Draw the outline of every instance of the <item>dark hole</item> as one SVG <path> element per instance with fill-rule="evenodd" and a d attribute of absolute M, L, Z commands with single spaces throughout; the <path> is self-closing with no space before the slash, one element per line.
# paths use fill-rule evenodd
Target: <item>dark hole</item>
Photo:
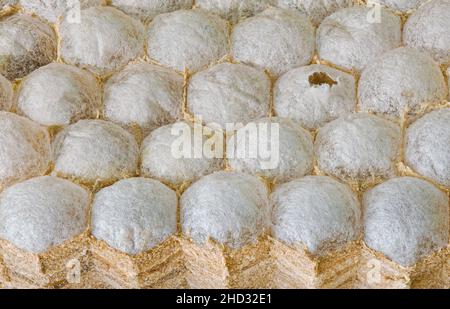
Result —
<path fill-rule="evenodd" d="M 327 84 L 331 87 L 337 84 L 337 82 L 330 77 L 330 76 L 323 72 L 316 72 L 310 76 L 309 77 L 309 82 L 311 86 L 318 85 L 322 85 Z"/>

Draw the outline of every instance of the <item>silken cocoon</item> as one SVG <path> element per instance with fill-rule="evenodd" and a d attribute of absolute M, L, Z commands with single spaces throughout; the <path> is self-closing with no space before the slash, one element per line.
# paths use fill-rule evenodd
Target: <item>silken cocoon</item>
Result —
<path fill-rule="evenodd" d="M 142 22 L 147 23 L 160 14 L 167 13 L 182 9 L 189 9 L 193 6 L 194 0 L 111 0 L 110 4 L 131 16 L 140 19 Z"/>
<path fill-rule="evenodd" d="M 263 118 L 251 123 L 235 132 L 235 134 L 230 136 L 227 142 L 227 156 L 230 167 L 235 170 L 259 176 L 265 177 L 270 181 L 277 183 L 286 182 L 311 173 L 313 166 L 313 140 L 311 134 L 294 121 L 284 118 Z M 257 152 L 252 154 L 250 148 Z"/>
<path fill-rule="evenodd" d="M 275 85 L 274 90 L 274 108 L 277 115 L 281 117 L 290 118 L 298 122 L 307 129 L 318 129 L 327 123 L 340 117 L 354 112 L 356 107 L 356 83 L 355 78 L 351 75 L 335 69 L 322 65 L 311 65 L 294 69 L 282 75 Z"/>
<path fill-rule="evenodd" d="M 50 140 L 48 132 L 37 124 L 26 118 L 7 112 L 0 112 L 0 126 L 1 130 L 0 139 L 0 187 L 5 187 L 17 182 L 25 180 L 32 177 L 43 175 L 49 168 L 51 159 Z"/>
<path fill-rule="evenodd" d="M 194 125 L 184 122 L 177 122 L 176 124 L 164 126 L 153 131 L 143 142 L 141 150 L 141 174 L 145 176 L 156 178 L 164 182 L 177 186 L 197 180 L 203 176 L 219 170 L 223 167 L 223 151 L 220 151 L 217 156 L 206 157 L 203 151 L 204 147 L 207 147 L 207 136 L 203 135 L 198 146 L 195 135 Z M 200 157 L 196 157 L 194 145 L 201 147 Z M 182 147 L 187 147 L 186 153 Z M 211 130 L 211 138 L 213 138 L 213 133 Z M 196 126 L 201 127 L 197 123 Z"/>
<path fill-rule="evenodd" d="M 407 130 L 405 144 L 405 157 L 407 165 L 411 167 L 416 172 L 428 178 L 445 187 L 450 187 L 450 109 L 446 108 L 433 111 L 427 114 L 412 124 Z"/>
<path fill-rule="evenodd" d="M 11 109 L 13 101 L 13 97 L 14 93 L 12 85 L 9 80 L 8 80 L 0 74 L 0 110 L 4 111 L 8 111 Z"/>
<path fill-rule="evenodd" d="M 382 282 L 372 282 L 373 285 L 385 283 L 388 287 L 399 283 L 413 287 L 423 285 L 424 281 L 427 285 L 436 287 L 443 278 L 448 282 L 448 278 L 440 277 L 445 261 L 445 251 L 442 249 L 449 245 L 449 200 L 445 193 L 426 181 L 409 177 L 401 177 L 392 179 L 375 187 L 364 194 L 363 203 L 365 242 L 369 249 L 381 253 L 384 257 L 372 254 L 372 259 L 378 259 L 381 263 L 382 271 L 388 273 L 382 278 Z M 388 261 L 394 261 L 393 265 Z"/>
<path fill-rule="evenodd" d="M 74 1 L 66 0 L 18 0 L 18 2 L 22 8 L 29 12 L 34 13 L 52 23 L 56 23 L 61 16 L 68 15 L 71 19 L 75 23 L 80 21 L 76 18 L 79 18 L 79 10 L 95 6 L 105 5 L 107 1 L 103 0 L 78 0 Z"/>
<path fill-rule="evenodd" d="M 327 124 L 320 129 L 316 138 L 315 147 L 318 165 L 319 169 L 329 174 L 342 179 L 363 182 L 371 181 L 375 178 L 386 178 L 395 175 L 395 166 L 400 155 L 401 135 L 400 127 L 395 123 L 380 117 L 362 113 L 345 116 Z"/>
<path fill-rule="evenodd" d="M 326 61 L 346 70 L 350 70 L 361 71 L 375 58 L 388 51 L 396 48 L 401 45 L 401 18 L 389 10 L 382 8 L 379 21 L 373 21 L 369 19 L 371 8 L 363 6 L 356 6 L 354 7 L 341 9 L 328 17 L 322 22 L 317 31 L 317 51 L 320 59 Z"/>
<path fill-rule="evenodd" d="M 232 23 L 235 24 L 242 19 L 249 17 L 261 12 L 270 6 L 275 4 L 277 0 L 195 0 L 196 7 L 198 7 L 219 15 L 223 18 L 228 20 Z"/>
<path fill-rule="evenodd" d="M 52 63 L 33 72 L 23 80 L 18 91 L 17 106 L 18 112 L 39 123 L 46 126 L 62 126 L 70 124 L 84 118 L 94 118 L 98 115 L 101 108 L 101 89 L 100 85 L 94 76 L 88 72 L 69 65 L 56 63 Z"/>
<path fill-rule="evenodd" d="M 144 53 L 145 30 L 143 25 L 138 21 L 128 16 L 122 12 L 113 7 L 92 7 L 81 11 L 81 22 L 74 22 L 66 15 L 59 26 L 61 39 L 61 56 L 67 62 L 92 71 L 100 75 L 111 73 L 121 68 Z"/>
<path fill-rule="evenodd" d="M 436 61 L 443 64 L 450 65 L 450 0 L 436 0 L 426 3 L 409 17 L 404 27 L 403 39 L 406 46 L 425 51 L 432 55 Z"/>
<path fill-rule="evenodd" d="M 271 84 L 268 76 L 262 71 L 242 64 L 222 63 L 207 70 L 195 74 L 191 79 L 188 86 L 187 101 L 189 110 L 193 116 L 199 118 L 207 124 L 213 123 L 225 129 L 227 124 L 242 123 L 246 124 L 255 119 L 269 115 L 270 91 Z"/>
<path fill-rule="evenodd" d="M 429 1 L 430 0 L 377 0 L 376 2 L 401 12 L 406 13 L 412 10 L 416 9 L 423 4 Z"/>
<path fill-rule="evenodd" d="M 312 21 L 315 26 L 318 26 L 323 20 L 325 18 L 340 9 L 352 6 L 354 2 L 353 0 L 277 0 L 278 6 L 285 9 L 294 9 L 304 13 L 308 15 Z"/>
<path fill-rule="evenodd" d="M 119 179 L 135 175 L 138 167 L 139 152 L 137 143 L 133 135 L 117 125 L 101 120 L 82 120 L 67 127 L 56 136 L 52 146 L 55 162 L 54 173 L 58 175 L 77 180 L 90 185 L 109 183 L 113 182 Z"/>
<path fill-rule="evenodd" d="M 447 89 L 444 77 L 438 64 L 434 62 L 432 58 L 426 54 L 410 48 L 406 48 L 402 47 L 386 53 L 373 61 L 362 73 L 359 83 L 358 92 L 360 107 L 362 111 L 379 113 L 395 117 L 400 117 L 404 115 L 415 115 L 421 113 L 428 105 L 440 103 L 447 98 Z"/>
<path fill-rule="evenodd" d="M 129 64 L 125 69 L 115 74 L 105 83 L 104 90 L 104 115 L 106 119 L 128 128 L 138 126 L 144 134 L 148 134 L 150 130 L 175 121 L 182 118 L 183 89 L 184 81 L 181 75 L 168 69 L 154 65 L 145 63 Z"/>
<path fill-rule="evenodd" d="M 212 64 L 218 61 L 228 53 L 228 29 L 227 22 L 216 15 L 203 10 L 180 10 L 175 12 L 158 15 L 149 25 L 147 32 L 148 46 L 147 50 L 150 58 L 158 63 L 180 71 L 188 70 L 191 72 L 195 72 Z"/>
<path fill-rule="evenodd" d="M 52 28 L 38 19 L 24 14 L 19 14 L 6 17 L 0 20 L 0 73 L 10 80 L 21 78 L 40 67 L 52 62 L 56 58 L 57 50 L 57 41 L 56 36 Z"/>
<path fill-rule="evenodd" d="M 294 11 L 285 10 L 274 8 L 270 8 L 255 16 L 244 20 L 234 26 L 231 38 L 232 50 L 232 55 L 234 60 L 263 69 L 267 69 L 273 76 L 278 76 L 295 67 L 309 64 L 312 59 L 315 48 L 315 31 L 313 26 L 307 17 L 301 13 Z"/>

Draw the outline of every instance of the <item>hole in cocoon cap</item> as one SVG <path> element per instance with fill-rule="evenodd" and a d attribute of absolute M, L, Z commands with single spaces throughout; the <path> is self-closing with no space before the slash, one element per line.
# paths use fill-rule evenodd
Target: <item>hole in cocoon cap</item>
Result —
<path fill-rule="evenodd" d="M 309 76 L 309 80 L 310 86 L 318 86 L 322 85 L 327 84 L 331 87 L 333 87 L 333 85 L 337 85 L 338 83 L 330 77 L 330 76 L 323 72 L 315 72 L 315 73 Z"/>

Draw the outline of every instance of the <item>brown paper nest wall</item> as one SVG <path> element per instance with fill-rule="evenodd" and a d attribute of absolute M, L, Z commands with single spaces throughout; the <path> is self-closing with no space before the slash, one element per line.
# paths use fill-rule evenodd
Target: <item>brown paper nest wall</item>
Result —
<path fill-rule="evenodd" d="M 364 244 L 364 230 L 358 239 L 339 245 L 323 254 L 314 254 L 303 244 L 292 245 L 276 239 L 269 227 L 259 235 L 257 240 L 240 246 L 229 246 L 214 239 L 199 243 L 184 235 L 180 220 L 180 201 L 177 207 L 177 226 L 174 232 L 149 250 L 133 255 L 122 252 L 93 237 L 90 224 L 93 200 L 98 192 L 122 179 L 142 176 L 149 177 L 142 169 L 122 171 L 120 177 L 108 175 L 96 178 L 89 175 L 79 178 L 59 170 L 50 158 L 49 168 L 45 170 L 30 165 L 34 172 L 30 174 L 19 170 L 21 176 L 7 178 L 0 190 L 4 190 L 13 185 L 38 176 L 51 175 L 67 179 L 81 186 L 91 194 L 85 230 L 78 235 L 40 253 L 33 253 L 17 247 L 12 243 L 0 238 L 0 288 L 7 288 L 450 288 L 450 245 L 442 246 L 408 267 L 402 266 Z M 188 89 L 194 72 L 186 69 L 182 72 L 173 70 L 152 59 L 146 52 L 139 52 L 129 60 L 128 65 L 147 63 L 161 67 L 167 79 L 171 79 L 174 89 L 181 83 L 179 114 L 166 115 L 148 126 L 133 123 L 121 124 L 135 139 L 137 145 L 145 144 L 144 139 L 151 132 L 159 127 L 179 120 L 192 121 L 195 117 L 189 112 Z M 61 37 L 58 24 L 46 16 L 39 16 L 32 11 L 10 1 L 0 1 L 0 20 L 19 14 L 31 15 L 52 28 L 55 33 L 58 49 L 51 52 L 51 59 L 39 61 L 25 60 L 22 64 L 29 67 L 18 70 L 18 76 L 8 68 L 3 75 L 9 75 L 15 93 L 14 102 L 9 106 L 0 101 L 0 108 L 7 112 L 23 114 L 17 110 L 17 94 L 29 73 L 51 62 L 65 63 L 61 54 Z M 408 177 L 424 180 L 449 197 L 449 185 L 416 171 L 406 163 L 403 141 L 401 148 L 395 157 L 393 172 L 387 176 L 339 179 L 343 183 L 349 185 L 361 206 L 364 193 L 391 178 Z M 446 97 L 422 108 L 393 117 L 385 114 L 380 117 L 394 121 L 399 126 L 402 140 L 406 139 L 406 131 L 411 124 L 430 112 L 448 108 L 448 61 L 439 64 L 446 83 Z M 109 120 L 101 106 L 94 107 L 100 98 L 92 98 L 94 109 L 82 112 L 65 125 L 42 125 L 52 140 L 70 124 L 83 119 Z M 127 63 L 120 63 L 105 72 L 89 65 L 79 64 L 82 68 L 94 72 L 99 86 L 85 91 L 93 93 L 107 87 L 111 75 L 122 70 Z M 319 64 L 350 74 L 355 79 L 355 93 L 361 75 L 361 71 L 345 69 L 322 59 L 315 53 L 310 61 L 304 65 Z M 259 118 L 276 116 L 273 100 L 277 74 L 266 70 L 266 76 L 270 83 L 268 108 Z M 174 190 L 179 198 L 194 181 L 179 181 L 159 175 L 158 179 Z M 310 171 L 301 176 L 337 176 L 321 170 L 315 155 Z M 267 187 L 268 195 L 275 190 L 278 180 L 266 175 L 257 175 Z M 230 165 L 226 160 L 221 164 L 203 169 L 205 175 L 220 170 L 231 171 Z M 197 71 L 202 71 L 219 63 L 236 63 L 231 54 L 227 54 Z M 403 27 L 408 18 L 415 10 L 404 12 L 392 11 L 401 17 Z M 230 14 L 227 26 L 229 32 L 237 24 L 236 15 Z M 123 160 L 136 160 L 136 166 L 143 161 L 142 154 L 128 157 Z M 362 111 L 356 94 L 355 114 Z M 189 5 L 185 5 L 175 9 L 198 8 L 195 4 Z M 319 128 L 308 128 L 314 139 Z M 237 17 L 243 20 L 252 14 L 248 13 Z M 356 5 L 364 5 L 364 1 L 354 1 Z M 152 43 L 145 40 L 145 48 Z M 196 180 L 204 175 L 194 175 Z M 118 60 L 111 56 L 111 63 Z M 115 5 L 108 0 L 107 6 Z M 129 13 L 136 17 L 143 15 Z M 144 17 L 142 22 L 149 23 Z"/>

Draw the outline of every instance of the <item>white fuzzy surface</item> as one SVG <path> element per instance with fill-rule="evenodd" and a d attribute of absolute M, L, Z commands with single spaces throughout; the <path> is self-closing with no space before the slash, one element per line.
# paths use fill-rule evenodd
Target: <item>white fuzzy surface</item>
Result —
<path fill-rule="evenodd" d="M 128 16 L 122 12 L 112 7 L 92 7 L 81 11 L 81 23 L 75 23 L 65 17 L 60 24 L 61 48 L 61 56 L 67 62 L 90 70 L 98 74 L 105 74 L 110 73 L 124 66 L 137 57 L 142 56 L 144 52 L 145 30 L 143 25 L 138 21 Z"/>
<path fill-rule="evenodd" d="M 70 124 L 84 118 L 95 118 L 101 108 L 101 88 L 95 77 L 88 72 L 69 65 L 52 63 L 33 72 L 23 80 L 18 91 L 17 106 L 18 112 L 43 125 L 50 126 L 61 126 Z"/>
<path fill-rule="evenodd" d="M 180 10 L 175 12 L 158 15 L 149 25 L 147 33 L 148 45 L 148 54 L 150 58 L 159 63 L 182 72 L 186 69 L 192 72 L 198 71 L 207 66 L 218 61 L 228 53 L 228 31 L 227 22 L 216 15 L 203 10 Z"/>
<path fill-rule="evenodd" d="M 46 130 L 30 120 L 7 112 L 0 112 L 0 188 L 10 185 L 16 182 L 22 181 L 35 176 L 43 175 L 49 167 L 51 159 L 50 138 Z"/>
<path fill-rule="evenodd" d="M 360 71 L 365 68 L 368 63 L 380 55 L 401 45 L 401 22 L 400 17 L 396 15 L 388 9 L 381 9 L 381 23 L 369 22 L 368 17 L 372 9 L 364 6 L 354 6 L 356 7 L 346 8 L 340 10 L 326 18 L 319 27 L 317 33 L 317 48 L 320 59 L 327 61 L 344 69 Z"/>
<path fill-rule="evenodd" d="M 61 17 L 67 13 L 73 13 L 69 11 L 72 9 L 76 9 L 76 6 L 74 6 L 75 1 L 63 0 L 17 0 L 18 2 L 27 12 L 34 13 L 52 23 L 56 23 L 59 17 Z M 104 5 L 106 1 L 104 0 L 76 0 L 79 4 L 79 8 L 84 9 L 90 7 Z"/>
<path fill-rule="evenodd" d="M 18 14 L 0 19 L 0 74 L 11 80 L 23 77 L 38 68 L 51 62 L 56 58 L 57 42 L 56 36 L 52 28 L 38 19 L 24 14 Z"/>
<path fill-rule="evenodd" d="M 145 63 L 130 64 L 122 71 L 115 74 L 105 83 L 104 90 L 104 114 L 107 119 L 126 127 L 134 125 L 138 125 L 145 134 L 151 130 L 166 124 L 176 121 L 182 117 L 183 87 L 184 83 L 183 76 L 165 68 Z"/>
<path fill-rule="evenodd" d="M 272 193 L 271 198 L 273 221 L 272 232 L 274 237 L 290 245 L 304 245 L 312 254 L 323 255 L 340 248 L 352 241 L 358 240 L 361 234 L 362 228 L 360 204 L 356 195 L 348 186 L 329 177 L 321 176 L 309 176 L 281 185 Z"/>
<path fill-rule="evenodd" d="M 274 108 L 277 115 L 283 117 L 290 118 L 298 122 L 307 129 L 318 129 L 328 122 L 355 111 L 356 103 L 356 83 L 355 78 L 351 75 L 323 65 L 311 65 L 292 70 L 284 74 L 276 83 L 274 89 Z M 326 74 L 334 83 L 330 84 L 322 81 L 321 83 L 310 83 L 316 74 Z"/>
<path fill-rule="evenodd" d="M 436 61 L 450 66 L 450 0 L 436 0 L 425 4 L 409 17 L 404 27 L 403 41 L 406 45 L 430 53 Z"/>
<path fill-rule="evenodd" d="M 250 17 L 256 14 L 261 12 L 270 6 L 276 4 L 276 0 L 196 0 L 195 2 L 197 7 L 207 10 L 211 12 L 219 15 L 223 18 L 228 20 L 234 24 L 245 18 Z"/>
<path fill-rule="evenodd" d="M 0 110 L 7 111 L 11 109 L 13 101 L 13 97 L 14 93 L 12 85 L 9 80 L 8 80 L 0 74 Z"/>
<path fill-rule="evenodd" d="M 73 177 L 84 182 L 94 183 L 98 181 L 112 181 L 135 174 L 138 167 L 138 159 L 139 155 L 138 146 L 134 136 L 123 129 L 119 126 L 112 123 L 100 120 L 82 120 L 74 124 L 69 126 L 62 131 L 57 135 L 53 144 L 53 152 L 55 163 L 54 172 L 65 177 Z"/>
<path fill-rule="evenodd" d="M 398 11 L 404 12 L 408 12 L 412 10 L 416 9 L 423 4 L 430 1 L 431 0 L 376 0 L 375 2 L 379 3 L 386 6 Z"/>
<path fill-rule="evenodd" d="M 270 160 L 261 157 L 261 153 L 258 153 L 258 158 L 250 158 L 248 154 L 245 158 L 241 158 L 236 155 L 244 152 L 253 146 L 255 136 L 250 140 L 248 134 L 249 126 L 239 129 L 235 134 L 231 136 L 227 142 L 227 157 L 232 159 L 228 160 L 230 167 L 235 170 L 259 176 L 263 176 L 276 183 L 282 183 L 311 173 L 313 166 L 313 158 L 314 152 L 313 147 L 313 140 L 311 134 L 294 121 L 284 118 L 264 118 L 254 122 L 258 127 L 261 123 L 268 129 L 269 137 L 263 141 L 263 149 L 267 149 L 278 153 L 279 161 L 275 169 L 266 169 L 263 163 L 269 164 Z M 278 144 L 271 144 L 270 132 L 272 124 L 278 124 L 279 128 L 279 135 Z M 259 129 L 259 137 L 263 133 L 262 129 Z"/>
<path fill-rule="evenodd" d="M 395 123 L 374 115 L 361 113 L 347 116 L 338 119 L 326 125 L 320 129 L 316 138 L 315 149 L 319 168 L 327 173 L 343 179 L 350 180 L 366 181 L 374 177 L 389 177 L 395 175 L 395 164 L 400 151 L 401 137 L 401 131 L 399 126 Z"/>
<path fill-rule="evenodd" d="M 178 199 L 176 193 L 158 181 L 142 178 L 132 178 L 130 179 L 122 180 L 109 187 L 102 189 L 95 195 L 92 212 L 92 235 L 96 238 L 104 241 L 112 247 L 123 252 L 135 255 L 149 250 L 156 246 L 175 233 L 177 229 L 177 211 Z"/>
<path fill-rule="evenodd" d="M 141 175 L 156 178 L 168 183 L 175 185 L 180 185 L 184 183 L 194 181 L 205 175 L 209 174 L 222 168 L 222 163 L 223 154 L 218 158 L 209 158 L 205 157 L 199 158 L 195 158 L 193 149 L 190 150 L 191 158 L 179 158 L 174 155 L 172 147 L 180 138 L 185 144 L 193 146 L 195 139 L 193 126 L 185 122 L 179 122 L 172 125 L 165 126 L 157 129 L 150 134 L 144 141 L 141 150 Z M 178 128 L 191 128 L 188 139 L 184 139 L 178 129 Z M 203 135 L 203 147 L 208 138 Z"/>
<path fill-rule="evenodd" d="M 447 89 L 444 77 L 438 64 L 434 62 L 430 56 L 413 49 L 403 47 L 386 53 L 382 56 L 374 60 L 362 73 L 359 83 L 358 95 L 360 103 L 360 107 L 362 111 L 373 112 L 398 117 L 404 114 L 408 114 L 413 115 L 421 112 L 428 104 L 435 103 L 439 103 L 447 98 Z"/>
<path fill-rule="evenodd" d="M 384 254 L 389 258 L 403 266 L 411 266 L 421 259 L 435 251 L 448 245 L 449 241 L 449 200 L 446 195 L 431 184 L 419 179 L 408 177 L 403 177 L 390 180 L 370 190 L 364 194 L 363 203 L 365 242 L 371 248 Z"/>
<path fill-rule="evenodd" d="M 274 8 L 269 8 L 256 16 L 246 19 L 235 26 L 233 30 L 231 39 L 232 47 L 232 56 L 236 61 L 252 65 L 260 68 L 269 70 L 273 75 L 278 76 L 295 67 L 309 64 L 312 59 L 315 48 L 315 31 L 313 26 L 307 17 L 301 13 L 294 11 L 285 10 Z"/>
<path fill-rule="evenodd" d="M 276 0 L 279 7 L 287 9 L 295 9 L 307 14 L 310 18 L 314 25 L 318 26 L 323 20 L 325 18 L 340 9 L 352 6 L 354 1 L 352 0 Z"/>
<path fill-rule="evenodd" d="M 2 192 L 0 196 L 0 238 L 7 240 L 19 248 L 34 253 L 42 253 L 55 246 L 60 245 L 85 231 L 88 226 L 89 193 L 81 187 L 66 180 L 45 176 L 29 180 L 11 187 Z"/>
<path fill-rule="evenodd" d="M 415 122 L 408 128 L 406 136 L 405 153 L 406 162 L 409 166 L 422 175 L 427 177 L 442 185 L 450 188 L 450 108 L 446 108 L 431 112 Z"/>
<path fill-rule="evenodd" d="M 147 23 L 160 14 L 167 13 L 182 9 L 189 9 L 193 7 L 194 0 L 111 0 L 110 3 L 113 6 L 121 10 L 127 14 L 133 17 L 140 19 L 142 22 Z"/>
<path fill-rule="evenodd" d="M 188 107 L 191 113 L 196 117 L 201 117 L 205 123 L 214 123 L 219 125 L 223 128 L 229 123 L 247 123 L 255 119 L 269 115 L 270 91 L 271 86 L 269 78 L 263 71 L 241 64 L 222 63 L 202 72 L 198 73 L 191 78 L 188 88 Z"/>
<path fill-rule="evenodd" d="M 0 10 L 4 9 L 13 5 L 16 5 L 18 1 L 19 0 L 0 0 Z"/>
<path fill-rule="evenodd" d="M 232 172 L 218 172 L 201 179 L 185 191 L 181 198 L 181 222 L 183 233 L 198 243 L 203 244 L 211 239 L 234 248 L 239 248 L 247 244 L 252 243 L 269 228 L 270 218 L 267 187 L 257 178 L 246 174 Z"/>

